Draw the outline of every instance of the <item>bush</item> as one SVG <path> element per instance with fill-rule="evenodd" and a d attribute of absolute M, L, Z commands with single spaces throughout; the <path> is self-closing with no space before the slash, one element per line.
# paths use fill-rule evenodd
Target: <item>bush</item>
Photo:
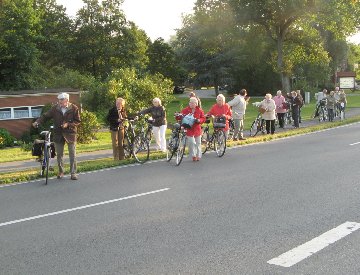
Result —
<path fill-rule="evenodd" d="M 0 128 L 0 148 L 10 147 L 14 146 L 14 143 L 15 139 L 6 129 L 2 128 Z"/>
<path fill-rule="evenodd" d="M 78 128 L 78 136 L 77 141 L 80 143 L 89 143 L 94 139 L 96 138 L 95 133 L 99 130 L 100 126 L 100 125 L 95 114 L 91 112 L 84 110 L 81 113 L 81 122 Z"/>

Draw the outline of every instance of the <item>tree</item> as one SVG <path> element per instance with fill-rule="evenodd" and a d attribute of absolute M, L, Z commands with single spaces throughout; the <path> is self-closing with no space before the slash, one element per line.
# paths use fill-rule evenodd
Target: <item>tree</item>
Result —
<path fill-rule="evenodd" d="M 35 0 L 35 7 L 39 20 L 40 27 L 39 36 L 37 42 L 37 48 L 41 53 L 40 59 L 42 64 L 43 65 L 48 68 L 55 66 L 59 66 L 70 65 L 72 62 L 72 56 L 70 50 L 70 42 L 73 36 L 73 23 L 67 15 L 63 6 L 57 5 L 55 0 Z"/>
<path fill-rule="evenodd" d="M 83 72 L 89 72 L 95 77 L 104 80 L 110 75 L 112 71 L 121 67 L 134 67 L 140 70 L 145 70 L 148 60 L 146 54 L 147 47 L 149 42 L 145 33 L 137 28 L 132 22 L 127 22 L 121 8 L 122 0 L 111 0 L 103 1 L 100 5 L 97 0 L 83 0 L 85 5 L 78 13 L 76 24 L 76 28 L 75 39 L 73 45 L 75 52 L 76 68 Z"/>
<path fill-rule="evenodd" d="M 162 38 L 158 38 L 151 44 L 150 44 L 148 49 L 147 54 L 149 58 L 149 63 L 148 68 L 149 72 L 153 74 L 160 73 L 165 77 L 171 79 L 174 83 L 178 85 L 182 85 L 186 79 L 186 75 L 184 69 L 180 65 L 176 55 L 173 49 L 169 44 L 165 43 Z"/>
<path fill-rule="evenodd" d="M 281 77 L 282 86 L 285 91 L 290 91 L 290 79 L 291 73 L 286 66 L 284 57 L 286 44 L 292 36 L 302 31 L 302 23 L 315 29 L 321 24 L 325 28 L 335 33 L 341 38 L 354 31 L 354 28 L 358 22 L 357 16 L 360 10 L 360 4 L 356 1 L 350 2 L 347 0 L 228 0 L 235 12 L 238 23 L 243 26 L 258 26 L 264 29 L 269 37 L 276 45 L 277 52 L 276 61 L 276 67 Z"/>
<path fill-rule="evenodd" d="M 31 87 L 31 79 L 32 71 L 37 67 L 38 63 L 39 52 L 36 47 L 36 42 L 39 31 L 39 20 L 34 9 L 32 0 L 3 0 L 0 11 L 0 89 L 6 90 L 15 89 L 25 89 Z"/>
<path fill-rule="evenodd" d="M 214 85 L 218 94 L 218 86 L 223 83 L 225 79 L 229 76 L 228 71 L 233 57 L 232 53 L 231 41 L 234 40 L 234 24 L 232 20 L 233 17 L 226 1 L 205 0 L 195 2 L 194 15 L 189 15 L 183 19 L 183 27 L 177 33 L 177 50 L 180 55 L 184 59 L 185 65 L 188 69 L 195 77 L 195 86 L 200 85 Z"/>

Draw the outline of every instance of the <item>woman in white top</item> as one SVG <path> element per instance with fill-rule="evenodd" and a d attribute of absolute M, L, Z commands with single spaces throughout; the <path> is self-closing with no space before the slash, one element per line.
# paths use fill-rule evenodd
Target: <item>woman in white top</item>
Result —
<path fill-rule="evenodd" d="M 265 111 L 262 115 L 262 118 L 265 120 L 266 124 L 266 130 L 267 134 L 272 133 L 270 134 L 274 134 L 275 130 L 275 121 L 276 117 L 275 112 L 276 106 L 275 102 L 272 98 L 272 95 L 268 93 L 268 94 L 265 95 L 265 99 L 261 102 L 261 107 L 265 109 Z"/>

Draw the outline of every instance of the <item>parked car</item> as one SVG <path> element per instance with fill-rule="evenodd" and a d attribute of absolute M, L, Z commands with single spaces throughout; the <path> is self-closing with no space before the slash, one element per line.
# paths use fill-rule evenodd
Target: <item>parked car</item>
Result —
<path fill-rule="evenodd" d="M 185 89 L 185 86 L 175 86 L 173 90 L 173 93 L 176 94 L 180 94 L 184 93 Z"/>

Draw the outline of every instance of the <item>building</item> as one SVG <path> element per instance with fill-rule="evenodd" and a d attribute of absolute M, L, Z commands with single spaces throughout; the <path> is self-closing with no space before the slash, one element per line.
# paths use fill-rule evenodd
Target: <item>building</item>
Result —
<path fill-rule="evenodd" d="M 29 131 L 32 123 L 34 119 L 40 116 L 43 107 L 47 104 L 55 104 L 57 101 L 57 94 L 64 92 L 69 93 L 70 97 L 70 102 L 74 103 L 80 107 L 80 100 L 81 92 L 78 90 L 67 88 L 62 89 L 29 90 L 13 91 L 0 91 L 0 127 L 8 130 L 10 134 L 19 139 L 24 133 Z"/>

